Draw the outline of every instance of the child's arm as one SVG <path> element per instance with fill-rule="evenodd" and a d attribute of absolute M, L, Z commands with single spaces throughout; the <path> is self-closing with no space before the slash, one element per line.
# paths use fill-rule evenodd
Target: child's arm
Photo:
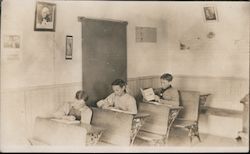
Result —
<path fill-rule="evenodd" d="M 114 94 L 113 93 L 106 98 L 106 99 L 98 101 L 97 104 L 98 107 L 103 108 L 108 108 L 113 106 L 114 102 L 113 99 L 114 101 Z"/>
<path fill-rule="evenodd" d="M 172 90 L 168 92 L 170 93 L 167 94 L 163 94 L 163 99 L 160 99 L 160 102 L 166 104 L 164 103 L 168 104 L 171 104 L 177 106 L 179 106 L 179 94 L 177 90 L 175 89 Z"/>

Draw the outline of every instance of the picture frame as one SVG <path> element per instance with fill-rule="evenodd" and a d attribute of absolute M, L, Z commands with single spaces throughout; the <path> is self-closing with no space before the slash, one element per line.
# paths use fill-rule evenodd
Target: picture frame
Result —
<path fill-rule="evenodd" d="M 218 17 L 217 8 L 214 6 L 204 6 L 203 9 L 204 16 L 204 20 L 207 22 L 213 22 L 218 21 Z"/>
<path fill-rule="evenodd" d="M 65 59 L 68 60 L 72 60 L 73 50 L 73 36 L 69 35 L 66 35 L 66 46 Z"/>
<path fill-rule="evenodd" d="M 17 50 L 20 49 L 21 45 L 21 36 L 16 34 L 12 34 L 10 35 L 4 35 L 3 40 L 3 48 L 8 49 L 13 49 Z"/>
<path fill-rule="evenodd" d="M 34 30 L 37 31 L 55 31 L 56 15 L 56 4 L 52 3 L 45 2 L 41 2 L 37 1 L 36 4 L 35 17 Z"/>
<path fill-rule="evenodd" d="M 20 62 L 22 61 L 22 57 L 23 51 L 22 53 L 23 46 L 22 41 L 23 37 L 23 33 L 19 31 L 7 31 L 3 33 L 2 37 L 2 41 L 1 46 L 5 52 L 2 53 L 3 61 L 3 63 L 12 62 Z"/>

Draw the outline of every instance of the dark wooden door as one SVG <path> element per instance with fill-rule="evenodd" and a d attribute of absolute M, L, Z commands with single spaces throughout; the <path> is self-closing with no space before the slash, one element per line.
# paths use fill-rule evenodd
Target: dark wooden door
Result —
<path fill-rule="evenodd" d="M 127 79 L 127 43 L 126 32 L 127 22 L 121 22 L 102 20 L 83 18 L 81 18 L 82 24 L 82 33 L 83 67 L 83 89 L 87 92 L 89 96 L 88 105 L 96 106 L 97 101 L 106 97 L 112 92 L 111 84 L 114 80 L 118 78 L 122 79 L 126 81 Z"/>

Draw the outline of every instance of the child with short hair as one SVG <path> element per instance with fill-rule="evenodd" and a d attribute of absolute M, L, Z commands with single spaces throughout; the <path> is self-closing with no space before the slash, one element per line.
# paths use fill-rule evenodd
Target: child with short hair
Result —
<path fill-rule="evenodd" d="M 88 123 L 89 125 L 91 120 L 92 114 L 92 110 L 87 106 L 85 101 L 87 101 L 88 97 L 87 93 L 85 91 L 81 90 L 80 90 L 76 92 L 75 99 L 77 99 L 73 102 L 68 102 L 63 105 L 57 112 L 53 114 L 53 117 L 60 119 L 73 120 L 79 120 L 83 123 Z"/>
<path fill-rule="evenodd" d="M 101 108 L 108 109 L 112 108 L 121 110 L 133 114 L 137 114 L 137 107 L 135 98 L 127 93 L 126 90 L 126 82 L 121 79 L 117 79 L 111 84 L 114 92 L 107 97 L 106 99 L 98 101 L 97 104 L 97 106 Z"/>
<path fill-rule="evenodd" d="M 173 87 L 172 87 L 171 83 L 173 79 L 173 76 L 167 72 L 160 77 L 161 84 L 161 88 L 155 89 L 154 88 L 155 96 L 155 100 L 161 103 L 166 104 L 177 106 L 181 105 L 180 104 L 179 99 L 179 93 L 177 89 Z"/>

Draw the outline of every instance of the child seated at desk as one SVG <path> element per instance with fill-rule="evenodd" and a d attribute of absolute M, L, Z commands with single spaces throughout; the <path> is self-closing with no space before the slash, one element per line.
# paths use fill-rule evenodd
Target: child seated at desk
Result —
<path fill-rule="evenodd" d="M 179 106 L 179 95 L 178 90 L 172 87 L 171 82 L 173 80 L 173 76 L 171 74 L 165 73 L 167 74 L 163 74 L 160 78 L 161 84 L 161 88 L 157 89 L 154 89 L 155 96 L 155 100 L 160 103 L 165 104 L 167 104 L 175 106 Z"/>
<path fill-rule="evenodd" d="M 79 120 L 83 123 L 87 123 L 89 124 L 91 120 L 92 114 L 92 110 L 87 106 L 85 101 L 87 101 L 88 97 L 88 96 L 85 92 L 85 91 L 80 90 L 76 92 L 75 99 L 77 99 L 73 102 L 69 102 L 64 104 L 57 112 L 53 114 L 53 117 L 60 119 L 70 120 L 71 121 L 75 120 Z"/>
<path fill-rule="evenodd" d="M 107 97 L 106 99 L 98 101 L 97 104 L 98 107 L 105 109 L 112 109 L 112 108 L 121 110 L 133 114 L 137 114 L 137 107 L 135 98 L 127 93 L 126 90 L 126 82 L 120 79 L 116 79 L 111 85 L 114 92 Z"/>

